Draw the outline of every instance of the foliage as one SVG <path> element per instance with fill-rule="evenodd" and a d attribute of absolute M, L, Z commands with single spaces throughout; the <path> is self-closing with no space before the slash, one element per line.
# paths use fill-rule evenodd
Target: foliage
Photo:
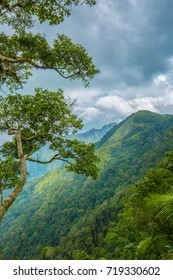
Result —
<path fill-rule="evenodd" d="M 45 247 L 42 251 L 42 259 L 49 259 L 49 260 L 54 258 L 56 256 L 57 252 L 56 248 L 52 247 Z"/>
<path fill-rule="evenodd" d="M 35 35 L 30 32 L 26 32 L 22 30 L 16 32 L 10 36 L 8 36 L 3 33 L 0 34 L 0 78 L 1 86 L 5 83 L 11 89 L 17 88 L 22 86 L 32 74 L 31 70 L 34 68 L 48 70 L 54 70 L 61 76 L 66 79 L 81 79 L 84 83 L 85 87 L 89 85 L 89 80 L 94 77 L 95 74 L 99 72 L 94 65 L 91 57 L 89 57 L 84 47 L 79 44 L 74 44 L 67 36 L 58 34 L 56 39 L 54 41 L 53 48 L 48 43 L 45 37 L 40 34 Z"/>
<path fill-rule="evenodd" d="M 70 38 L 62 34 L 57 34 L 57 38 L 54 40 L 53 47 L 50 46 L 43 34 L 33 34 L 30 30 L 35 24 L 35 18 L 41 23 L 46 21 L 53 25 L 61 23 L 65 17 L 70 15 L 72 7 L 85 4 L 92 6 L 97 2 L 93 0 L 71 0 L 67 1 L 63 0 L 59 1 L 55 0 L 47 1 L 42 0 L 24 1 L 22 2 L 18 0 L 2 0 L 0 3 L 0 24 L 6 24 L 10 26 L 10 35 L 3 32 L 0 33 L 0 87 L 5 84 L 11 90 L 21 87 L 28 79 L 32 74 L 32 69 L 41 69 L 54 70 L 61 76 L 66 79 L 81 79 L 86 87 L 87 85 L 88 87 L 90 79 L 94 77 L 99 71 L 94 65 L 91 59 L 82 45 L 73 43 Z"/>
<path fill-rule="evenodd" d="M 157 219 L 164 221 L 173 222 L 173 193 L 171 192 L 172 193 L 160 194 L 154 194 L 148 197 L 149 198 L 145 200 L 146 204 L 146 207 L 151 214 Z"/>
<path fill-rule="evenodd" d="M 65 1 L 67 0 L 52 0 L 48 1 L 32 0 L 27 0 L 23 2 L 19 0 L 3 0 L 0 2 L 1 20 L 1 24 L 7 23 L 11 26 L 16 29 L 24 28 L 33 26 L 35 21 L 34 18 L 35 15 L 40 22 L 48 21 L 52 25 L 58 24 L 65 20 L 63 19 L 71 14 L 72 6 L 74 6 L 86 4 L 91 6 L 96 4 L 96 0 L 71 0 Z"/>
<path fill-rule="evenodd" d="M 168 181 L 169 180 L 165 180 L 165 182 L 168 186 L 168 191 L 166 188 L 162 189 L 159 193 L 153 193 L 146 198 L 145 201 L 147 211 L 152 215 L 158 220 L 161 222 L 166 221 L 167 221 L 172 224 L 173 220 L 173 194 L 172 192 L 173 188 L 173 184 L 172 180 Z M 168 152 L 163 160 L 160 165 L 161 167 L 166 169 L 168 173 L 173 173 L 173 152 Z"/>
<path fill-rule="evenodd" d="M 172 221 L 172 212 L 173 208 L 172 199 L 173 173 L 165 167 L 166 168 L 157 168 L 149 171 L 136 185 L 132 187 L 130 193 L 124 200 L 124 210 L 119 217 L 119 221 L 107 235 L 108 242 L 113 235 L 112 244 L 116 248 L 114 254 L 114 258 L 127 259 L 130 257 L 130 259 L 164 259 L 171 258 L 168 249 L 171 245 L 173 240 L 172 229 L 173 224 Z M 168 159 L 166 156 L 160 165 L 163 166 L 166 161 L 168 164 Z"/>
<path fill-rule="evenodd" d="M 0 130 L 6 132 L 11 135 L 16 135 L 16 132 L 19 131 L 23 145 L 23 154 L 26 160 L 45 164 L 55 160 L 62 160 L 68 162 L 70 166 L 68 169 L 81 173 L 85 173 L 89 175 L 93 174 L 93 178 L 97 172 L 96 169 L 95 162 L 97 162 L 97 158 L 94 154 L 94 145 L 90 144 L 85 144 L 76 140 L 71 140 L 64 138 L 70 133 L 74 133 L 82 127 L 82 122 L 72 113 L 73 105 L 73 101 L 66 101 L 61 90 L 53 92 L 46 90 L 37 89 L 34 96 L 26 95 L 22 96 L 18 94 L 10 95 L 1 98 L 0 103 Z M 49 143 L 49 146 L 55 153 L 48 161 L 42 161 L 41 160 L 32 158 L 32 154 L 40 149 L 45 143 Z M 6 142 L 3 146 L 1 153 L 5 156 L 10 155 L 17 159 L 16 137 L 14 137 L 13 142 Z M 75 160 L 74 163 L 70 161 L 70 158 Z"/>
<path fill-rule="evenodd" d="M 95 0 L 66 0 L 37 1 L 3 0 L 0 3 L 0 24 L 5 26 L 5 32 L 0 32 L 0 89 L 4 84 L 14 95 L 0 96 L 0 131 L 14 136 L 12 141 L 4 144 L 1 150 L 2 158 L 0 163 L 2 167 L 1 191 L 7 187 L 16 187 L 6 199 L 2 203 L 2 196 L 1 194 L 0 217 L 0 221 L 11 205 L 22 190 L 27 178 L 27 170 L 26 161 L 37 162 L 43 164 L 50 163 L 55 160 L 61 160 L 67 162 L 70 166 L 68 170 L 96 178 L 98 174 L 98 170 L 96 166 L 98 159 L 94 154 L 94 147 L 92 144 L 86 145 L 85 143 L 73 140 L 67 140 L 66 137 L 69 133 L 73 133 L 82 127 L 82 123 L 72 113 L 73 101 L 63 99 L 63 93 L 60 89 L 56 92 L 51 92 L 47 90 L 35 89 L 35 96 L 27 95 L 23 96 L 14 92 L 18 88 L 23 86 L 31 75 L 33 69 L 55 70 L 62 77 L 66 79 L 80 79 L 88 87 L 89 82 L 99 71 L 93 63 L 92 59 L 87 53 L 84 47 L 78 44 L 74 44 L 71 39 L 63 34 L 58 34 L 54 41 L 53 46 L 50 46 L 45 37 L 45 35 L 32 33 L 36 22 L 42 23 L 47 21 L 51 25 L 55 25 L 61 23 L 65 18 L 71 14 L 71 7 L 86 4 L 91 6 L 97 3 Z M 43 161 L 38 158 L 33 158 L 32 154 L 48 143 L 51 150 L 56 151 L 47 161 Z"/>
<path fill-rule="evenodd" d="M 2 189 L 14 187 L 14 185 L 18 184 L 19 180 L 20 168 L 19 163 L 11 157 L 9 157 L 5 159 L 7 160 L 0 160 L 0 188 Z M 8 169 L 8 174 L 7 172 Z"/>
<path fill-rule="evenodd" d="M 171 226 L 168 222 L 159 220 L 147 210 L 145 199 L 152 194 L 165 194 L 169 192 L 172 185 L 172 171 L 166 167 L 171 165 L 167 157 L 164 161 L 165 167 L 161 164 L 147 173 L 148 170 L 156 166 L 164 156 L 165 151 L 173 150 L 172 138 L 168 135 L 172 128 L 172 119 L 168 116 L 162 116 L 155 114 L 139 112 L 124 121 L 119 127 L 95 153 L 100 159 L 100 176 L 95 182 L 83 176 L 67 173 L 63 167 L 51 171 L 42 178 L 27 185 L 16 202 L 6 215 L 6 219 L 1 226 L 1 241 L 4 253 L 4 258 L 8 258 L 15 249 L 17 259 L 41 259 L 45 247 L 54 247 L 53 254 L 49 258 L 60 259 L 148 259 L 162 259 L 171 258 L 171 238 L 172 231 Z M 141 122 L 137 122 L 139 116 Z M 145 114 L 148 120 L 145 121 Z"/>
<path fill-rule="evenodd" d="M 65 138 L 69 133 L 74 133 L 82 127 L 82 123 L 72 112 L 73 106 L 73 102 L 64 98 L 62 90 L 58 90 L 57 92 L 52 92 L 45 90 L 37 89 L 34 96 L 24 94 L 24 96 L 17 94 L 1 97 L 0 102 L 0 130 L 14 136 L 13 141 L 11 142 L 7 142 L 2 146 L 1 153 L 4 157 L 11 157 L 4 161 L 1 161 L 3 175 L 8 177 L 7 181 L 9 181 L 11 176 L 13 182 L 15 175 L 16 168 L 15 164 L 18 158 L 18 152 L 16 138 L 16 133 L 20 131 L 21 142 L 22 140 L 23 156 L 26 160 L 45 164 L 55 160 L 62 160 L 68 162 L 70 166 L 68 169 L 71 170 L 88 175 L 97 176 L 97 169 L 94 163 L 98 160 L 94 153 L 94 146 L 90 144 L 85 144 L 76 140 L 69 140 Z M 32 158 L 33 153 L 37 151 L 47 143 L 49 143 L 50 148 L 56 153 L 46 161 L 42 161 L 37 158 Z M 12 157 L 14 160 L 13 165 L 11 161 Z M 70 158 L 75 160 L 74 162 L 70 161 Z M 10 171 L 7 167 L 7 164 L 10 168 Z"/>

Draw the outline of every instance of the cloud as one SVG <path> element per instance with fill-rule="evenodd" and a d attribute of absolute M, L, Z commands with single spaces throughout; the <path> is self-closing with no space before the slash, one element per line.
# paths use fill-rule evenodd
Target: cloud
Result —
<path fill-rule="evenodd" d="M 172 14 L 173 4 L 172 0 L 148 0 L 144 1 L 128 0 L 98 0 L 96 6 L 92 7 L 84 7 L 73 8 L 72 15 L 59 25 L 50 29 L 46 23 L 42 25 L 37 25 L 36 30 L 46 34 L 46 36 L 50 42 L 53 42 L 53 38 L 56 37 L 56 33 L 64 33 L 73 39 L 74 42 L 83 44 L 86 48 L 90 56 L 92 56 L 95 63 L 101 70 L 101 74 L 97 76 L 91 86 L 101 86 L 107 88 L 119 87 L 123 84 L 127 86 L 139 86 L 150 83 L 156 75 L 167 73 L 172 66 L 170 59 L 173 55 L 173 31 L 172 27 L 173 23 L 173 19 Z M 51 73 L 47 75 L 48 79 L 47 83 L 54 86 L 63 87 L 66 83 L 70 87 L 81 86 L 79 83 L 71 83 L 71 86 L 68 82 L 58 78 Z M 34 82 L 38 83 L 39 72 Z"/>
<path fill-rule="evenodd" d="M 98 108 L 92 107 L 88 107 L 84 108 L 82 113 L 79 116 L 80 119 L 81 117 L 86 124 L 94 121 L 98 118 L 101 113 L 100 110 L 96 109 Z"/>
<path fill-rule="evenodd" d="M 146 84 L 152 80 L 154 76 L 160 73 L 164 73 L 169 70 L 170 64 L 169 58 L 173 55 L 173 43 L 172 41 L 173 31 L 171 27 L 173 23 L 172 13 L 169 12 L 173 7 L 173 2 L 160 0 L 158 4 L 158 0 L 150 1 L 149 0 L 143 1 L 136 1 L 128 0 L 124 1 L 120 0 L 114 1 L 108 0 L 110 1 L 99 0 L 98 7 L 95 12 L 98 23 L 98 29 L 100 33 L 99 38 L 100 38 L 99 47 L 103 53 L 99 52 L 101 62 L 114 73 L 114 83 L 118 85 L 123 82 L 127 85 L 137 85 Z"/>
<path fill-rule="evenodd" d="M 115 95 L 113 95 L 109 96 L 101 97 L 100 100 L 99 98 L 96 104 L 97 105 L 103 108 L 105 108 L 111 110 L 115 110 L 120 113 L 124 115 L 126 115 L 132 113 L 132 108 L 128 101 L 120 97 Z"/>
<path fill-rule="evenodd" d="M 129 105 L 130 103 L 132 107 L 134 112 L 141 110 L 148 110 L 154 112 L 159 112 L 159 110 L 157 108 L 158 104 L 159 106 L 162 101 L 162 98 L 158 97 L 159 98 L 147 97 L 143 97 L 139 98 L 135 98 L 134 100 L 129 101 Z"/>
<path fill-rule="evenodd" d="M 97 104 L 98 106 L 103 108 L 104 109 L 113 110 L 121 114 L 126 116 L 134 112 L 141 110 L 149 110 L 154 112 L 158 112 L 157 106 L 161 104 L 163 102 L 163 98 L 159 97 L 156 98 L 152 97 L 139 97 L 132 99 L 127 99 L 114 95 L 113 97 L 112 95 L 110 96 L 101 97 L 97 102 Z"/>
<path fill-rule="evenodd" d="M 171 87 L 166 76 L 167 75 L 163 75 L 162 74 L 158 75 L 158 76 L 154 78 L 154 82 L 157 87 L 166 87 L 171 88 Z"/>
<path fill-rule="evenodd" d="M 77 102 L 77 105 L 80 107 L 86 107 L 92 103 L 93 101 L 97 99 L 97 97 L 102 95 L 103 93 L 101 89 L 99 88 L 80 88 L 82 87 L 75 89 L 71 89 L 66 87 L 64 90 L 64 92 L 65 96 L 69 97 L 74 100 L 74 98 Z"/>
<path fill-rule="evenodd" d="M 97 5 L 91 8 L 86 6 L 73 9 L 72 15 L 61 24 L 55 27 L 50 27 L 46 24 L 36 26 L 36 31 L 44 32 L 51 43 L 56 36 L 56 33 L 63 33 L 72 38 L 74 42 L 82 44 L 92 58 L 97 67 L 99 67 L 101 72 L 91 81 L 90 88 L 84 89 L 81 82 L 77 81 L 72 82 L 61 79 L 56 73 L 40 71 L 34 71 L 34 76 L 30 79 L 28 84 L 24 88 L 24 92 L 32 92 L 34 87 L 42 86 L 54 90 L 63 87 L 65 95 L 78 100 L 75 109 L 75 113 L 82 118 L 88 128 L 101 126 L 109 122 L 121 120 L 130 114 L 139 110 L 144 109 L 162 113 L 172 113 L 173 97 L 173 87 L 172 82 L 173 70 L 173 19 L 172 15 L 173 5 L 173 0 L 147 0 L 143 1 L 135 0 L 98 0 Z"/>
<path fill-rule="evenodd" d="M 169 106 L 173 105 L 173 89 L 171 90 L 169 90 L 171 91 L 167 93 L 164 100 L 163 104 L 166 108 L 166 106 Z M 172 107 L 171 108 L 172 110 Z"/>

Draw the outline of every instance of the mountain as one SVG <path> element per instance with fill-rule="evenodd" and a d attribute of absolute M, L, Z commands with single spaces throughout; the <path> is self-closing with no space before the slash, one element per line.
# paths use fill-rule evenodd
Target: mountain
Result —
<path fill-rule="evenodd" d="M 100 158 L 100 177 L 95 182 L 89 178 L 71 173 L 67 173 L 64 167 L 57 168 L 44 175 L 43 177 L 27 184 L 24 190 L 9 210 L 4 219 L 0 227 L 0 246 L 3 252 L 4 258 L 9 258 L 13 256 L 20 259 L 34 259 L 47 258 L 68 259 L 89 258 L 88 255 L 94 256 L 94 258 L 101 258 L 105 255 L 103 241 L 111 224 L 116 222 L 118 215 L 122 210 L 121 198 L 126 189 L 126 193 L 134 183 L 139 181 L 142 177 L 150 168 L 155 167 L 164 156 L 165 152 L 173 150 L 172 131 L 173 119 L 173 115 L 161 115 L 147 111 L 139 111 L 126 119 L 118 125 L 113 127 L 100 141 L 97 145 L 96 153 Z"/>
<path fill-rule="evenodd" d="M 86 143 L 93 143 L 97 142 L 112 128 L 117 125 L 115 123 L 111 123 L 109 124 L 104 126 L 100 129 L 96 129 L 94 128 L 86 132 L 75 134 L 69 136 L 69 139 L 76 139 L 80 141 L 82 141 Z M 39 163 L 27 162 L 27 167 L 29 175 L 28 177 L 28 181 L 31 181 L 42 176 L 47 172 L 52 170 L 53 169 L 58 167 L 64 165 L 64 163 L 60 161 L 55 161 L 50 164 L 44 165 L 40 165 Z M 48 160 L 52 155 L 53 157 L 54 152 L 49 149 L 47 144 L 37 152 L 35 154 L 35 158 L 39 157 L 39 159 L 44 160 Z"/>
<path fill-rule="evenodd" d="M 75 135 L 73 135 L 69 138 L 71 139 L 75 139 L 74 138 L 80 141 L 84 141 L 86 143 L 95 143 L 99 141 L 99 140 L 103 138 L 104 135 L 114 127 L 118 124 L 115 123 L 111 123 L 109 124 L 104 126 L 100 129 L 96 129 L 94 128 L 86 132 L 77 134 L 77 139 Z"/>

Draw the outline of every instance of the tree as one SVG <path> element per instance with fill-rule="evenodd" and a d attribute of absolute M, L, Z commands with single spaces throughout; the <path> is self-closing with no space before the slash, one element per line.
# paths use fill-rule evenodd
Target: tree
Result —
<path fill-rule="evenodd" d="M 89 57 L 85 49 L 79 44 L 74 44 L 71 39 L 64 35 L 57 34 L 57 37 L 54 41 L 53 47 L 51 47 L 44 36 L 40 34 L 33 34 L 29 28 L 34 26 L 35 22 L 35 18 L 41 23 L 47 21 L 52 25 L 61 23 L 65 17 L 70 15 L 73 6 L 86 4 L 92 6 L 97 2 L 93 0 L 41 0 L 30 0 L 26 1 L 16 0 L 2 0 L 0 3 L 0 24 L 10 25 L 11 35 L 2 32 L 0 35 L 0 86 L 6 84 L 11 90 L 22 86 L 32 74 L 32 69 L 42 69 L 53 70 L 66 79 L 81 79 L 84 83 L 85 87 L 89 85 L 89 80 L 95 76 L 99 71 L 94 65 L 91 57 Z"/>
<path fill-rule="evenodd" d="M 96 180 L 98 173 L 98 169 L 96 165 L 98 158 L 94 154 L 94 144 L 86 144 L 77 140 L 71 140 L 66 137 L 71 133 L 74 133 L 82 127 L 82 123 L 72 112 L 74 101 L 69 100 L 65 100 L 62 90 L 60 89 L 56 92 L 51 92 L 47 90 L 36 89 L 35 95 L 29 95 L 11 94 L 0 98 L 0 131 L 5 132 L 13 136 L 12 141 L 5 142 L 1 149 L 1 153 L 4 160 L 1 160 L 1 177 L 0 181 L 1 189 L 3 189 L 16 186 L 9 196 L 1 203 L 0 210 L 0 220 L 21 191 L 26 181 L 27 175 L 27 170 L 26 161 L 36 162 L 42 164 L 47 164 L 56 160 L 60 160 L 68 163 L 66 168 L 79 174 L 84 174 L 87 176 L 91 176 Z M 50 149 L 55 153 L 47 160 L 43 161 L 36 157 L 34 153 L 47 143 Z"/>
<path fill-rule="evenodd" d="M 62 22 L 66 16 L 68 16 L 71 14 L 72 6 L 82 5 L 86 4 L 91 6 L 96 4 L 96 0 L 48 0 L 50 1 L 44 0 L 28 0 L 24 1 L 18 0 L 0 0 L 0 6 L 2 17 L 1 23 L 7 23 L 11 25 L 15 28 L 21 28 L 33 26 L 34 20 L 33 16 L 37 16 L 38 19 L 41 23 L 48 20 L 49 24 L 53 25 L 54 24 L 58 24 Z"/>
<path fill-rule="evenodd" d="M 172 191 L 173 179 L 173 152 L 168 152 L 163 160 L 159 163 L 159 167 L 154 169 L 150 169 L 142 179 L 129 189 L 121 202 L 123 205 L 123 212 L 120 213 L 118 223 L 108 231 L 106 240 L 111 249 L 115 249 L 113 257 L 121 259 L 133 258 L 140 259 L 166 259 L 172 258 L 172 243 L 173 237 L 172 233 L 173 211 L 173 195 Z"/>
<path fill-rule="evenodd" d="M 94 154 L 94 144 L 87 145 L 76 140 L 70 140 L 66 137 L 69 133 L 73 133 L 82 128 L 82 123 L 72 112 L 74 106 L 74 102 L 70 100 L 66 100 L 63 95 L 63 91 L 60 89 L 55 92 L 41 89 L 35 89 L 35 95 L 20 95 L 14 91 L 25 84 L 34 69 L 54 70 L 61 76 L 66 79 L 81 79 L 85 86 L 88 86 L 90 81 L 99 71 L 93 63 L 92 59 L 87 53 L 84 47 L 79 44 L 74 44 L 71 39 L 63 34 L 58 34 L 54 42 L 53 46 L 50 46 L 43 34 L 32 34 L 31 29 L 37 20 L 41 23 L 47 21 L 51 25 L 55 25 L 61 23 L 66 17 L 70 15 L 73 7 L 86 4 L 91 6 L 95 4 L 96 0 L 28 0 L 24 1 L 18 0 L 0 0 L 0 24 L 10 28 L 7 33 L 0 32 L 0 88 L 5 85 L 11 92 L 4 97 L 0 95 L 0 131 L 13 136 L 12 141 L 8 141 L 2 145 L 0 163 L 0 221 L 4 215 L 21 191 L 26 182 L 27 172 L 26 161 L 37 162 L 41 164 L 47 164 L 55 160 L 61 160 L 68 163 L 67 169 L 74 172 L 95 178 L 97 177 L 98 170 L 96 166 L 98 159 Z M 47 143 L 50 149 L 54 151 L 54 155 L 47 161 L 43 161 L 38 158 L 33 157 L 34 153 Z M 4 201 L 2 194 L 5 188 L 13 188 L 10 194 Z"/>

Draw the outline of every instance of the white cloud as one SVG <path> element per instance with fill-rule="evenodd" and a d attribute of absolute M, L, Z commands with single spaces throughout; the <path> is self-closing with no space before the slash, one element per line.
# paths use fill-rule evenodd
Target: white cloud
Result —
<path fill-rule="evenodd" d="M 85 123 L 94 122 L 92 121 L 96 122 L 95 121 L 99 116 L 101 114 L 100 110 L 94 107 L 86 107 L 88 108 L 84 108 L 82 113 L 79 115 L 79 119 L 80 117 Z"/>
<path fill-rule="evenodd" d="M 99 98 L 96 104 L 97 105 L 102 107 L 103 108 L 109 109 L 111 110 L 115 110 L 120 113 L 124 115 L 130 114 L 133 111 L 131 106 L 130 106 L 128 101 L 118 96 L 114 95 L 109 95 L 111 96 L 106 96 Z"/>
<path fill-rule="evenodd" d="M 133 99 L 127 99 L 117 96 L 111 96 L 113 95 L 109 96 L 102 97 L 98 100 L 96 104 L 104 109 L 114 110 L 119 113 L 126 116 L 134 112 L 141 110 L 147 110 L 155 112 L 157 112 L 159 111 L 157 107 L 158 106 L 163 103 L 163 98 L 159 97 L 137 97 Z"/>
<path fill-rule="evenodd" d="M 163 101 L 164 105 L 165 106 L 173 105 L 173 89 L 171 90 L 165 95 L 164 102 Z"/>
<path fill-rule="evenodd" d="M 165 86 L 169 88 L 171 87 L 169 83 L 166 75 L 161 74 L 157 76 L 154 78 L 154 84 L 158 87 Z"/>
<path fill-rule="evenodd" d="M 149 97 L 142 97 L 138 98 L 133 99 L 135 100 L 130 100 L 129 103 L 133 108 L 134 111 L 144 110 L 148 110 L 154 112 L 159 112 L 158 108 L 156 107 L 162 102 L 162 98 L 158 97 L 159 98 Z"/>

